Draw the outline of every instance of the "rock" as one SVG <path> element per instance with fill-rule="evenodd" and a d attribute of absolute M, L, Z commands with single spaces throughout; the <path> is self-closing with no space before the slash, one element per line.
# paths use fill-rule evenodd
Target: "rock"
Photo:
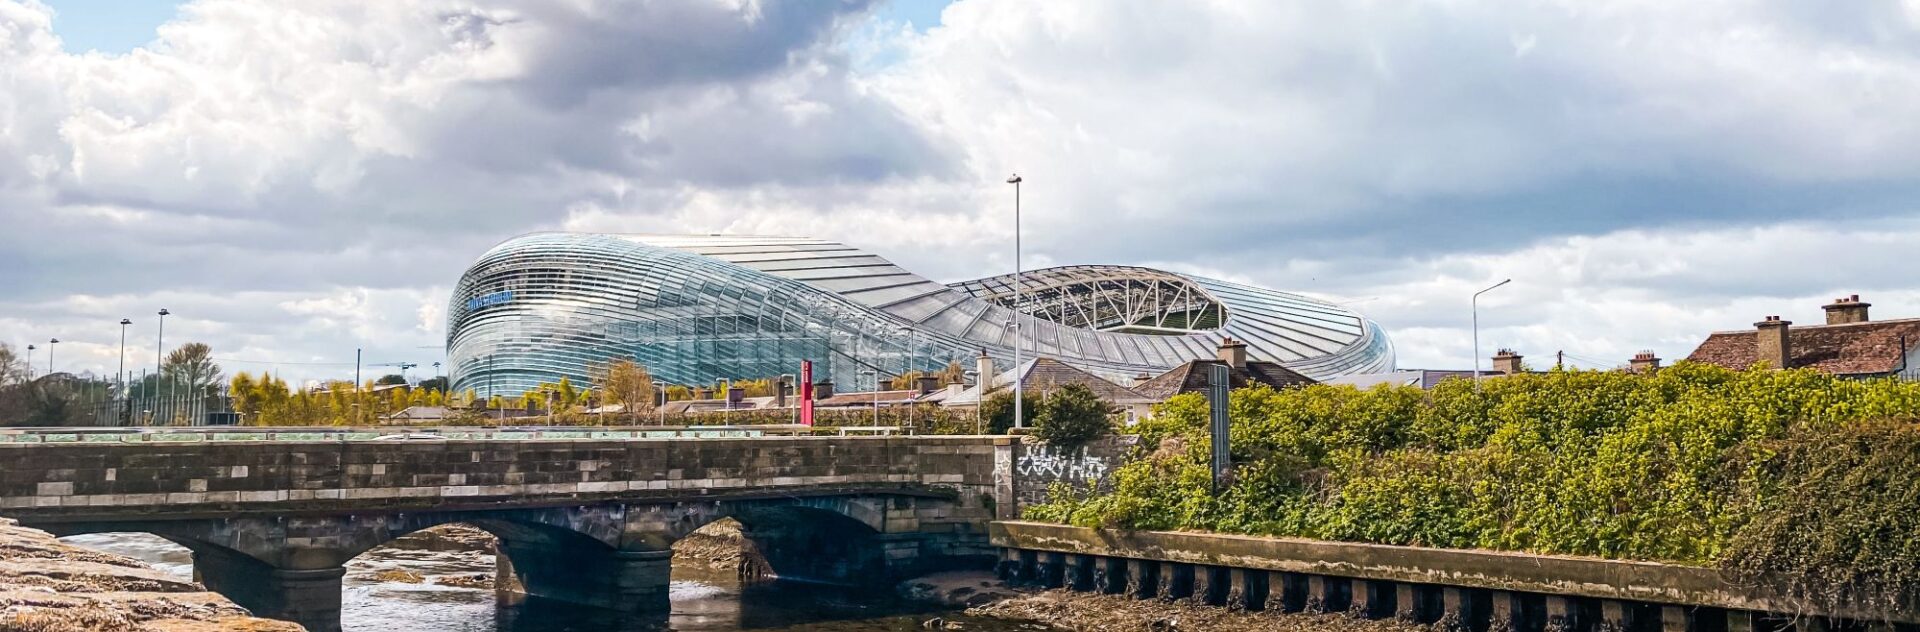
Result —
<path fill-rule="evenodd" d="M 197 584 L 174 577 L 130 558 L 95 551 L 59 542 L 48 533 L 18 526 L 14 521 L 0 518 L 0 630 L 26 632 L 292 632 L 303 630 L 297 624 L 254 618 L 246 610 Z"/>
<path fill-rule="evenodd" d="M 468 574 L 443 576 L 435 578 L 432 583 L 445 586 L 465 588 L 491 588 L 493 584 L 493 575 L 486 573 L 474 573 Z"/>
<path fill-rule="evenodd" d="M 932 574 L 902 582 L 897 588 L 897 593 L 905 599 L 930 603 L 951 607 L 975 607 L 1018 596 L 1019 592 L 1007 586 L 988 571 L 957 571 Z"/>
<path fill-rule="evenodd" d="M 421 530 L 393 540 L 383 546 L 404 549 L 436 551 L 467 551 L 489 553 L 494 553 L 497 540 L 492 534 L 478 528 L 462 524 L 447 524 Z"/>
<path fill-rule="evenodd" d="M 378 571 L 372 575 L 373 579 L 384 582 L 418 584 L 425 582 L 425 577 L 421 574 L 416 572 L 398 569 Z"/>

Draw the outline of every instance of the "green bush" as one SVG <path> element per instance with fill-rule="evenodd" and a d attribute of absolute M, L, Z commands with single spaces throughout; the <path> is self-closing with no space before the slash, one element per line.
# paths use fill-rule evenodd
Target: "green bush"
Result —
<path fill-rule="evenodd" d="M 1113 430 L 1112 407 L 1089 388 L 1080 384 L 1067 384 L 1055 389 L 1044 398 L 1039 409 L 1032 435 L 1054 446 L 1070 449 L 1077 448 L 1094 439 L 1111 434 Z"/>
<path fill-rule="evenodd" d="M 980 413 L 986 422 L 987 434 L 1005 434 L 1014 427 L 1013 392 L 1010 388 L 991 393 L 980 405 Z M 1041 408 L 1042 401 L 1039 395 L 1032 391 L 1023 391 L 1021 399 L 1022 403 L 1021 413 L 1029 425 L 1033 424 Z"/>
<path fill-rule="evenodd" d="M 1920 444 L 1914 424 L 1875 421 L 1920 418 L 1920 382 L 1840 379 L 1809 371 L 1736 371 L 1684 362 L 1649 376 L 1614 372 L 1551 372 L 1484 381 L 1480 393 L 1465 379 L 1447 381 L 1430 390 L 1385 386 L 1364 391 L 1324 385 L 1281 391 L 1253 387 L 1231 393 L 1233 484 L 1217 493 L 1210 487 L 1206 401 L 1196 394 L 1178 396 L 1157 407 L 1155 417 L 1133 427 L 1142 437 L 1141 454 L 1112 473 L 1110 494 L 1057 495 L 1027 514 L 1084 526 L 1203 530 L 1424 546 L 1480 548 L 1715 565 L 1751 574 L 1774 572 L 1801 577 L 1802 592 L 1816 598 L 1819 585 L 1865 586 L 1877 600 L 1914 599 L 1907 587 L 1920 585 Z"/>

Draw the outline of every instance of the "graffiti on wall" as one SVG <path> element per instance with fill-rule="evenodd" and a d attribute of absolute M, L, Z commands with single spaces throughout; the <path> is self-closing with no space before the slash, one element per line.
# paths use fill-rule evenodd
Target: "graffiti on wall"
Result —
<path fill-rule="evenodd" d="M 1016 462 L 1016 471 L 1021 476 L 1060 481 L 1097 482 L 1104 478 L 1110 469 L 1105 460 L 1080 451 L 1069 452 L 1050 447 L 1027 450 Z"/>

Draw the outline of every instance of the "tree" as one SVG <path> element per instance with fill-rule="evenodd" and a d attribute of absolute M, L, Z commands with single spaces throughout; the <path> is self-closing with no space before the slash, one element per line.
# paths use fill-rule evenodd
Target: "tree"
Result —
<path fill-rule="evenodd" d="M 654 405 L 655 391 L 650 373 L 645 367 L 630 360 L 611 361 L 601 384 L 600 388 L 610 402 L 622 405 L 625 412 L 631 416 L 642 410 L 650 410 Z"/>
<path fill-rule="evenodd" d="M 432 391 L 439 391 L 443 393 L 447 392 L 448 382 L 448 378 L 444 376 L 437 376 L 432 378 L 420 381 L 414 388 Z"/>
<path fill-rule="evenodd" d="M 199 342 L 189 342 L 177 348 L 166 356 L 162 372 L 173 384 L 184 385 L 184 394 L 194 394 L 221 383 L 221 368 L 213 360 L 210 346 Z"/>
<path fill-rule="evenodd" d="M 980 414 L 985 422 L 987 434 L 1004 434 L 1014 427 L 1013 392 L 1009 389 L 992 393 L 981 405 Z M 1041 401 L 1040 397 L 1032 391 L 1024 391 L 1022 399 L 1022 414 L 1028 421 L 1032 421 L 1039 412 Z"/>
<path fill-rule="evenodd" d="M 1112 417 L 1113 408 L 1089 388 L 1082 384 L 1070 383 L 1058 387 L 1045 398 L 1035 424 L 1033 435 L 1052 445 L 1067 448 L 1079 447 L 1089 441 L 1113 433 Z"/>
<path fill-rule="evenodd" d="M 408 383 L 405 377 L 400 374 L 388 374 L 382 376 L 375 381 L 374 385 L 378 386 L 393 385 L 405 385 Z"/>
<path fill-rule="evenodd" d="M 28 373 L 27 364 L 17 353 L 13 347 L 6 343 L 0 343 L 0 387 L 26 382 Z"/>

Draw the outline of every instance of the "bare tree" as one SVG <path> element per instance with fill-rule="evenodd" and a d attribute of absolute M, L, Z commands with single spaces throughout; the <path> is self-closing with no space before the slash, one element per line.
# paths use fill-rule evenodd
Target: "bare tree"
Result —
<path fill-rule="evenodd" d="M 25 382 L 27 374 L 26 362 L 20 357 L 12 346 L 6 343 L 0 342 L 0 387 Z"/>
<path fill-rule="evenodd" d="M 631 416 L 652 408 L 654 396 L 653 380 L 646 368 L 630 360 L 618 359 L 609 363 L 600 389 L 612 403 L 622 404 L 625 414 Z"/>
<path fill-rule="evenodd" d="M 212 357 L 211 349 L 208 345 L 198 342 L 191 342 L 183 345 L 168 354 L 162 370 L 172 383 L 185 385 L 187 392 L 196 393 L 200 390 L 221 384 L 221 369 Z"/>

